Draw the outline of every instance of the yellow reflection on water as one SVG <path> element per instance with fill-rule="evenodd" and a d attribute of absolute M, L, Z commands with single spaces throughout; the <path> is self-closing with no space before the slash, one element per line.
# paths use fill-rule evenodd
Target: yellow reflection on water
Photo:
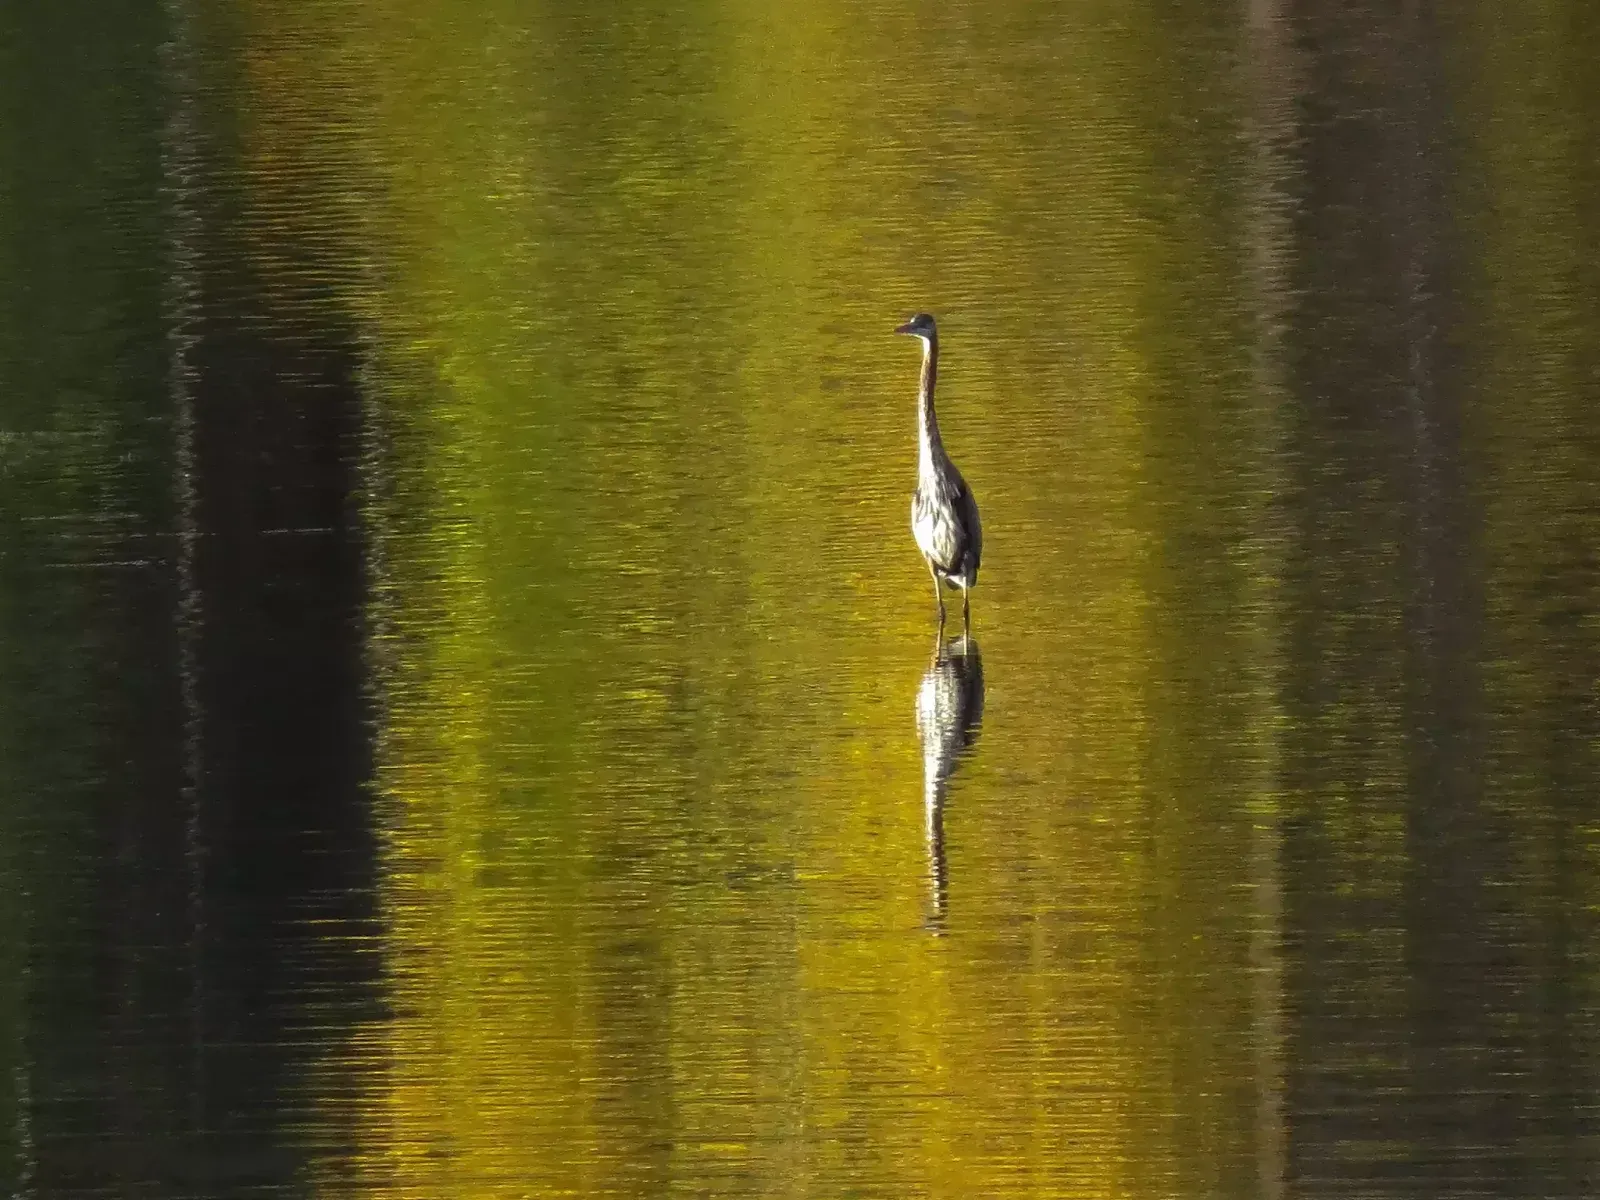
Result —
<path fill-rule="evenodd" d="M 372 629 L 391 1013 L 359 1051 L 388 1065 L 372 1090 L 325 1108 L 358 1148 L 318 1176 L 324 1195 L 1236 1195 L 1254 1183 L 1264 1075 L 1252 1034 L 1262 1016 L 1256 838 L 1273 810 L 1259 765 L 1272 717 L 1261 667 L 1259 418 L 1233 392 L 1252 358 L 1234 216 L 1207 196 L 1244 168 L 1205 64 L 1170 62 L 1150 88 L 1167 30 L 1021 9 L 912 22 L 901 8 L 746 6 L 637 16 L 510 14 L 480 25 L 397 2 L 313 10 L 365 47 L 345 101 L 362 116 L 350 169 L 380 201 L 353 220 L 366 262 L 353 303 L 365 331 Z M 922 306 L 940 314 L 946 338 L 940 405 L 947 441 L 978 493 L 991 545 L 974 606 L 988 689 L 983 731 L 943 795 L 940 919 L 930 927 L 929 834 L 916 699 L 931 657 L 932 605 L 907 530 L 917 353 L 891 326 Z M 1185 475 L 1180 446 L 1214 440 L 1217 471 Z"/>

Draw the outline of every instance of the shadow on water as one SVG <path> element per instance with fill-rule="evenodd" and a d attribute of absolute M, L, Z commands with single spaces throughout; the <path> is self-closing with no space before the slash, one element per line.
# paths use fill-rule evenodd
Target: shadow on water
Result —
<path fill-rule="evenodd" d="M 917 729 L 923 752 L 925 827 L 928 851 L 931 909 L 927 927 L 938 936 L 944 932 L 948 912 L 948 871 L 945 842 L 944 810 L 948 780 L 975 742 L 981 727 L 985 692 L 981 651 L 975 639 L 965 635 L 948 643 L 939 638 L 933 659 L 921 679 L 917 700 Z"/>
<path fill-rule="evenodd" d="M 0 712 L 11 735 L 0 750 L 0 975 L 0 1178 L 21 1194 L 239 1197 L 296 1187 L 314 1156 L 341 1153 L 340 1134 L 311 1128 L 319 1078 L 340 1098 L 358 1095 L 365 1075 L 346 1051 L 378 1006 L 369 716 L 363 676 L 363 545 L 357 508 L 361 362 L 352 321 L 338 304 L 244 267 L 243 236 L 205 183 L 194 114 L 182 111 L 169 148 L 155 134 L 169 117 L 160 47 L 169 32 L 149 14 L 121 16 L 68 51 L 72 9 L 27 27 L 29 91 L 52 130 L 19 139 L 79 148 L 2 164 L 31 236 L 10 266 L 23 302 L 0 304 L 0 379 L 7 380 L 9 465 L 0 542 Z M 89 199 L 60 219 L 63 195 Z"/>

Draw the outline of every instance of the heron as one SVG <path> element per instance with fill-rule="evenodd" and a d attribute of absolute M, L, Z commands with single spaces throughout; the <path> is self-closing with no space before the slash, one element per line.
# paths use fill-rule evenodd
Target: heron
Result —
<path fill-rule="evenodd" d="M 934 397 L 939 351 L 935 317 L 923 311 L 894 331 L 922 339 L 923 353 L 918 402 L 919 475 L 912 501 L 912 532 L 931 573 L 939 614 L 939 626 L 942 631 L 946 615 L 942 585 L 947 584 L 963 592 L 963 631 L 970 629 L 970 590 L 975 584 L 980 563 L 982 539 L 977 505 L 968 485 L 944 449 L 935 414 Z"/>

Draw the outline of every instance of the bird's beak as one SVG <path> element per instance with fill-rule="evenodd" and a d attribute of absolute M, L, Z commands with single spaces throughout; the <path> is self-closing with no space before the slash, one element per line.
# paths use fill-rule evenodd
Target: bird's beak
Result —
<path fill-rule="evenodd" d="M 894 332 L 898 334 L 913 334 L 912 323 L 908 322 L 895 328 Z"/>

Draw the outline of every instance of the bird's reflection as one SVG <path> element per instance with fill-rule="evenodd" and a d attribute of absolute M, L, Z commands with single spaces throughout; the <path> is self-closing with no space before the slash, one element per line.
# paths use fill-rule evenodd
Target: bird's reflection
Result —
<path fill-rule="evenodd" d="M 944 931 L 948 905 L 948 879 L 944 832 L 944 810 L 947 780 L 976 739 L 981 724 L 984 702 L 984 682 L 981 655 L 976 641 L 967 635 L 945 643 L 941 630 L 933 659 L 923 676 L 917 697 L 917 727 L 923 753 L 925 820 L 932 905 L 928 927 L 937 935 Z"/>

